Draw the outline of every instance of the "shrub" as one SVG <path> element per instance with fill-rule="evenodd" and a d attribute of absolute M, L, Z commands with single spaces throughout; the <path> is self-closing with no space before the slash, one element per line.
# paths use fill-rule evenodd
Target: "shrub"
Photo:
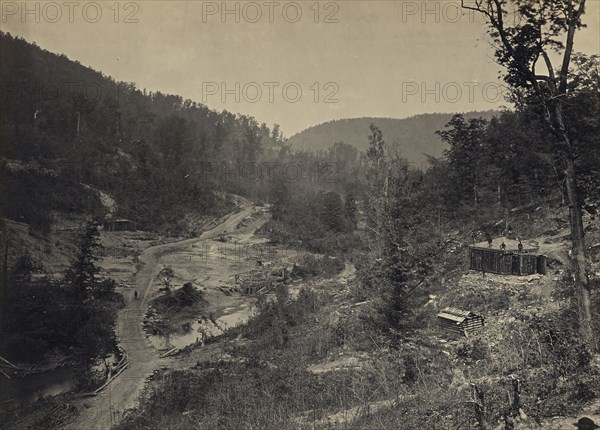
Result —
<path fill-rule="evenodd" d="M 475 362 L 480 360 L 484 360 L 489 357 L 489 349 L 486 343 L 480 339 L 476 339 L 472 340 L 466 341 L 458 347 L 457 351 L 457 355 L 461 358 L 467 361 Z"/>
<path fill-rule="evenodd" d="M 345 264 L 341 259 L 333 257 L 323 257 L 319 258 L 311 255 L 307 255 L 299 263 L 295 265 L 290 274 L 293 279 L 304 279 L 316 276 L 331 277 L 337 275 L 345 268 Z"/>

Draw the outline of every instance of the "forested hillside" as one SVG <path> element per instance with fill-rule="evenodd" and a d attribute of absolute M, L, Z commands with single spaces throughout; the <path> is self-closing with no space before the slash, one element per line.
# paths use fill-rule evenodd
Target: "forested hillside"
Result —
<path fill-rule="evenodd" d="M 143 228 L 167 228 L 173 233 L 181 233 L 180 220 L 189 211 L 219 215 L 230 205 L 214 192 L 219 190 L 242 194 L 253 194 L 259 185 L 239 179 L 239 165 L 257 161 L 259 157 L 280 149 L 283 144 L 276 125 L 272 130 L 250 117 L 224 112 L 218 113 L 198 103 L 176 96 L 142 90 L 132 83 L 119 82 L 67 58 L 47 51 L 4 32 L 0 37 L 2 56 L 0 75 L 2 82 L 2 121 L 0 128 L 3 163 L 3 180 L 6 204 L 2 204 L 4 216 L 28 223 L 41 231 L 48 231 L 55 213 L 102 214 L 103 209 L 96 195 L 81 184 L 93 186 L 113 196 L 118 204 L 118 216 L 133 219 Z"/>
<path fill-rule="evenodd" d="M 422 114 L 403 119 L 389 118 L 373 118 L 369 117 L 345 119 L 331 121 L 310 127 L 290 137 L 289 142 L 292 148 L 296 150 L 308 150 L 315 151 L 328 149 L 336 142 L 343 142 L 349 144 L 362 151 L 367 149 L 366 131 L 371 123 L 376 124 L 384 134 L 390 150 L 413 163 L 424 165 L 427 160 L 427 156 L 440 157 L 448 146 L 436 136 L 435 132 L 443 127 L 451 118 L 453 114 L 439 113 L 432 114 Z M 471 112 L 463 114 L 466 119 L 481 117 L 488 119 L 500 112 L 494 111 L 487 111 L 483 112 Z"/>

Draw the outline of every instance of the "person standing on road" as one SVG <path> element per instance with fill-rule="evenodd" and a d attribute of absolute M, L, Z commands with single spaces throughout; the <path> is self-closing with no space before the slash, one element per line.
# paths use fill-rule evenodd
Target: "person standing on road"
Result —
<path fill-rule="evenodd" d="M 137 290 L 134 290 L 134 299 L 137 300 L 138 298 L 138 294 Z"/>

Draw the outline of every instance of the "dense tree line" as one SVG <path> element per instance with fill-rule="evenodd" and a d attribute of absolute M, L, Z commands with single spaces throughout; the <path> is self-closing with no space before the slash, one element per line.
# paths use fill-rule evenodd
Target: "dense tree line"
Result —
<path fill-rule="evenodd" d="M 261 229 L 268 234 L 273 241 L 309 250 L 313 252 L 330 254 L 349 253 L 359 245 L 356 233 L 358 218 L 358 204 L 363 188 L 360 178 L 365 167 L 361 162 L 359 152 L 352 146 L 342 142 L 337 142 L 328 150 L 315 153 L 307 152 L 289 152 L 278 158 L 282 169 L 271 177 L 266 198 L 271 205 L 272 220 Z"/>
<path fill-rule="evenodd" d="M 4 291 L 2 356 L 17 362 L 40 363 L 53 352 L 76 358 L 84 365 L 89 365 L 97 358 L 102 358 L 116 351 L 116 341 L 113 328 L 116 320 L 116 311 L 123 303 L 122 296 L 115 292 L 116 281 L 99 276 L 99 268 L 96 263 L 100 246 L 99 242 L 98 223 L 90 222 L 80 236 L 78 254 L 64 274 L 58 278 L 49 276 L 27 252 L 23 252 L 10 265 L 5 264 L 2 271 L 6 286 Z"/>

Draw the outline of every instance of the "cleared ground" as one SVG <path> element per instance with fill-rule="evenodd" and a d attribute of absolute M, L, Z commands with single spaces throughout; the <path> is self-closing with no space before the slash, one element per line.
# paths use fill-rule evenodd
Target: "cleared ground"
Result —
<path fill-rule="evenodd" d="M 139 261 L 143 266 L 134 277 L 133 287 L 123 290 L 127 307 L 120 311 L 116 329 L 120 345 L 129 357 L 129 367 L 97 396 L 80 400 L 76 406 L 81 412 L 76 419 L 63 427 L 69 429 L 107 429 L 121 420 L 124 411 L 134 405 L 146 379 L 157 369 L 170 366 L 175 360 L 159 357 L 159 353 L 152 345 L 143 330 L 142 324 L 149 300 L 156 294 L 160 285 L 156 277 L 164 266 L 172 267 L 175 272 L 174 285 L 180 282 L 192 281 L 206 292 L 212 311 L 229 315 L 228 322 L 233 325 L 247 319 L 251 312 L 251 299 L 237 295 L 226 295 L 218 289 L 223 285 L 233 285 L 231 274 L 251 268 L 257 262 L 238 250 L 256 244 L 261 241 L 253 237 L 253 232 L 268 219 L 268 215 L 264 208 L 255 207 L 250 203 L 242 201 L 238 212 L 228 217 L 220 224 L 196 238 L 149 247 L 139 255 Z M 227 243 L 213 240 L 222 236 L 227 236 Z M 140 295 L 138 300 L 133 299 L 135 289 Z M 241 311 L 233 318 L 236 308 Z"/>

